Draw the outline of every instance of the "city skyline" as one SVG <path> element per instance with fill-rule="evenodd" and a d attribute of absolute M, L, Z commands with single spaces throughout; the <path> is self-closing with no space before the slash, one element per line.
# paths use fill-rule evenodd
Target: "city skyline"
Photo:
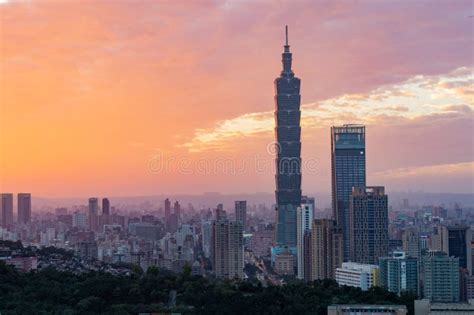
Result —
<path fill-rule="evenodd" d="M 152 173 L 148 163 L 159 152 L 167 159 L 186 158 L 192 161 L 228 158 L 238 163 L 254 160 L 256 155 L 272 161 L 266 149 L 273 140 L 272 90 L 267 88 L 274 76 L 281 42 L 281 30 L 284 24 L 290 24 L 296 62 L 294 68 L 302 80 L 302 160 L 317 160 L 316 172 L 303 174 L 303 192 L 330 192 L 329 126 L 347 123 L 361 123 L 367 126 L 367 167 L 367 183 L 385 186 L 387 190 L 421 190 L 433 192 L 473 192 L 473 154 L 472 135 L 467 131 L 473 129 L 472 96 L 472 33 L 469 1 L 427 6 L 425 2 L 400 5 L 396 3 L 348 3 L 324 4 L 304 2 L 293 5 L 262 3 L 252 5 L 199 3 L 184 18 L 178 15 L 178 7 L 162 4 L 100 3 L 96 4 L 13 2 L 0 3 L 3 45 L 0 60 L 2 67 L 2 105 L 0 145 L 1 190 L 5 192 L 29 191 L 35 196 L 145 195 L 150 194 L 217 191 L 238 193 L 273 190 L 274 182 L 271 171 L 259 173 L 252 171 L 236 176 L 229 174 L 178 174 L 173 168 L 168 172 Z M 384 22 L 383 31 L 373 27 Z M 202 12 L 212 13 L 202 20 Z M 277 18 L 285 12 L 285 19 Z"/>
<path fill-rule="evenodd" d="M 474 62 L 472 15 L 466 16 L 467 2 L 406 2 L 349 1 L 243 2 L 238 0 L 185 2 L 173 1 L 68 2 L 0 0 L 0 150 L 0 313 L 141 314 L 344 314 L 348 313 L 414 315 L 474 313 Z"/>

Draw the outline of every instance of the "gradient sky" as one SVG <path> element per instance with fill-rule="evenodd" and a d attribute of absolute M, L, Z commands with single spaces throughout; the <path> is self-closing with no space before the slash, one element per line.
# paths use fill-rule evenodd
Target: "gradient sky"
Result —
<path fill-rule="evenodd" d="M 136 195 L 169 193 L 232 192 L 270 192 L 274 190 L 273 157 L 270 153 L 273 139 L 273 80 L 280 74 L 285 24 L 289 25 L 290 40 L 295 74 L 302 79 L 303 191 L 328 193 L 330 189 L 330 125 L 346 123 L 363 123 L 367 125 L 367 164 L 369 185 L 385 185 L 388 190 L 422 190 L 432 192 L 474 192 L 474 42 L 473 1 L 246 1 L 16 1 L 0 0 L 0 191 L 28 191 L 40 196 Z"/>

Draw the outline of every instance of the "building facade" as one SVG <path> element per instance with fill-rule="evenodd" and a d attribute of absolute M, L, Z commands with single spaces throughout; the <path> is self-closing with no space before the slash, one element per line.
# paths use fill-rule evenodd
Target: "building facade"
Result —
<path fill-rule="evenodd" d="M 436 249 L 444 252 L 451 256 L 459 258 L 459 267 L 468 270 L 469 275 L 472 275 L 472 251 L 471 247 L 472 235 L 470 227 L 465 225 L 458 224 L 450 226 L 440 225 L 437 226 L 437 233 L 435 239 L 437 242 Z"/>
<path fill-rule="evenodd" d="M 424 285 L 423 294 L 425 299 L 429 299 L 431 302 L 448 303 L 459 302 L 460 296 L 459 264 L 459 258 L 451 257 L 445 253 L 440 251 L 430 251 L 425 255 L 423 257 L 423 275 Z"/>
<path fill-rule="evenodd" d="M 419 276 L 418 261 L 416 257 L 406 256 L 405 252 L 395 252 L 389 257 L 382 257 L 379 259 L 380 275 L 380 286 L 388 290 L 388 291 L 396 293 L 400 295 L 403 292 L 411 292 L 419 295 Z"/>
<path fill-rule="evenodd" d="M 333 217 L 339 226 L 343 229 L 344 239 L 344 260 L 348 261 L 350 257 L 350 232 L 349 209 L 349 198 L 352 192 L 353 187 L 366 187 L 366 168 L 365 145 L 365 126 L 361 125 L 344 125 L 342 126 L 335 126 L 331 127 L 331 156 L 332 190 L 332 201 Z"/>
<path fill-rule="evenodd" d="M 415 257 L 416 258 L 420 258 L 421 254 L 420 243 L 420 238 L 417 227 L 407 227 L 404 232 L 402 236 L 403 249 L 407 256 Z"/>
<path fill-rule="evenodd" d="M 327 313 L 329 315 L 382 315 L 380 314 L 389 315 L 405 315 L 408 313 L 407 309 L 405 305 L 368 305 L 334 305 L 328 306 Z"/>
<path fill-rule="evenodd" d="M 375 286 L 379 286 L 379 266 L 375 265 L 353 263 L 349 262 L 344 262 L 341 267 L 337 268 L 336 271 L 335 278 L 338 284 L 341 285 L 356 287 L 360 288 L 365 291 Z"/>
<path fill-rule="evenodd" d="M 18 223 L 22 224 L 26 224 L 30 222 L 31 222 L 31 194 L 29 193 L 18 193 L 17 199 L 18 217 Z"/>
<path fill-rule="evenodd" d="M 308 232 L 310 235 L 312 226 L 313 218 L 313 206 L 310 204 L 303 204 L 297 208 L 297 278 L 302 279 L 309 281 L 311 279 L 305 278 L 305 267 L 309 267 L 310 265 L 311 256 L 308 254 L 310 246 L 310 237 L 308 237 Z"/>
<path fill-rule="evenodd" d="M 289 251 L 284 251 L 284 252 L 277 254 L 275 258 L 274 269 L 275 273 L 279 274 L 280 275 L 290 275 L 290 276 L 294 275 L 294 260 L 295 258 L 293 254 Z"/>
<path fill-rule="evenodd" d="M 301 132 L 300 123 L 300 104 L 301 100 L 300 91 L 300 79 L 295 76 L 292 70 L 292 56 L 288 42 L 288 34 L 286 28 L 286 42 L 282 56 L 283 69 L 280 75 L 274 82 L 276 92 L 275 99 L 275 113 L 276 163 L 276 203 L 277 217 L 276 240 L 278 245 L 283 246 L 296 247 L 297 239 L 296 234 L 296 211 L 301 203 L 301 145 L 300 136 Z"/>
<path fill-rule="evenodd" d="M 466 303 L 431 303 L 427 298 L 422 300 L 415 300 L 414 305 L 415 315 L 461 315 L 474 314 L 474 300 L 471 300 Z"/>
<path fill-rule="evenodd" d="M 213 270 L 216 276 L 222 278 L 243 278 L 243 263 L 244 259 L 243 254 L 243 232 L 241 223 L 236 221 L 232 222 L 225 220 L 214 221 L 212 225 L 212 256 Z"/>
<path fill-rule="evenodd" d="M 98 232 L 99 228 L 99 207 L 98 198 L 93 197 L 95 198 L 89 198 L 88 203 L 88 222 L 89 228 L 91 231 Z"/>
<path fill-rule="evenodd" d="M 3 193 L 1 194 L 0 195 L 0 226 L 7 227 L 13 224 L 13 194 L 11 193 Z"/>
<path fill-rule="evenodd" d="M 336 269 L 342 265 L 343 259 L 343 240 L 342 229 L 336 225 L 336 221 L 327 219 L 317 219 L 312 222 L 311 241 L 311 266 L 312 270 L 311 275 L 311 280 L 324 279 L 334 279 L 335 275 Z"/>
<path fill-rule="evenodd" d="M 235 210 L 235 220 L 241 222 L 244 233 L 247 229 L 246 227 L 247 215 L 247 201 L 243 200 L 244 201 L 236 201 L 234 202 Z"/>
<path fill-rule="evenodd" d="M 368 264 L 377 264 L 379 257 L 387 256 L 389 243 L 388 228 L 388 199 L 384 191 L 384 187 L 354 187 L 350 199 L 349 207 L 350 233 L 350 257 L 353 262 Z"/>
<path fill-rule="evenodd" d="M 110 214 L 110 202 L 108 198 L 103 198 L 102 201 L 102 215 L 106 215 L 109 216 Z"/>

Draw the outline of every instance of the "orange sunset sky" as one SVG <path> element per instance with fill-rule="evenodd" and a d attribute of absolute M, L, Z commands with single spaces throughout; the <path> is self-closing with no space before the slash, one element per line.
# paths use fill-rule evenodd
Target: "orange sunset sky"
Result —
<path fill-rule="evenodd" d="M 473 1 L 465 1 L 112 1 L 16 1 L 0 0 L 0 190 L 7 192 L 27 191 L 37 196 L 135 195 L 216 191 L 224 193 L 270 192 L 274 190 L 273 162 L 267 148 L 273 140 L 274 78 L 279 75 L 284 41 L 284 25 L 288 24 L 294 72 L 302 81 L 302 158 L 310 164 L 303 174 L 303 192 L 330 192 L 330 125 L 346 123 L 367 124 L 367 173 L 369 185 L 385 185 L 388 191 L 421 190 L 432 192 L 474 192 L 474 86 Z M 228 165 L 223 169 L 215 166 L 223 161 Z"/>

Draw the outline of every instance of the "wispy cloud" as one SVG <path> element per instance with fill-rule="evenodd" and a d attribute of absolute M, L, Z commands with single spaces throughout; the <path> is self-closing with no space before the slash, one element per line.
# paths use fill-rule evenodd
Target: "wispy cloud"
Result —
<path fill-rule="evenodd" d="M 301 108 L 302 114 L 302 125 L 304 130 L 327 127 L 331 125 L 346 123 L 362 123 L 370 125 L 379 124 L 394 124 L 410 121 L 417 121 L 424 117 L 434 117 L 441 114 L 452 113 L 459 115 L 472 115 L 474 82 L 473 68 L 462 67 L 443 75 L 436 75 L 430 76 L 418 75 L 396 84 L 386 85 L 377 88 L 367 93 L 360 93 L 346 94 L 319 102 L 303 104 Z M 249 113 L 232 118 L 217 122 L 214 127 L 207 129 L 197 129 L 190 140 L 180 145 L 192 152 L 229 148 L 233 141 L 244 138 L 265 135 L 272 132 L 274 127 L 274 114 L 272 110 L 263 112 Z"/>
<path fill-rule="evenodd" d="M 438 178 L 444 176 L 462 176 L 467 177 L 470 175 L 472 179 L 474 176 L 474 161 L 469 161 L 471 162 L 454 163 L 416 167 L 402 168 L 395 169 L 378 172 L 372 174 L 374 179 L 384 181 L 392 179 L 406 179 L 424 177 L 436 177 Z"/>

